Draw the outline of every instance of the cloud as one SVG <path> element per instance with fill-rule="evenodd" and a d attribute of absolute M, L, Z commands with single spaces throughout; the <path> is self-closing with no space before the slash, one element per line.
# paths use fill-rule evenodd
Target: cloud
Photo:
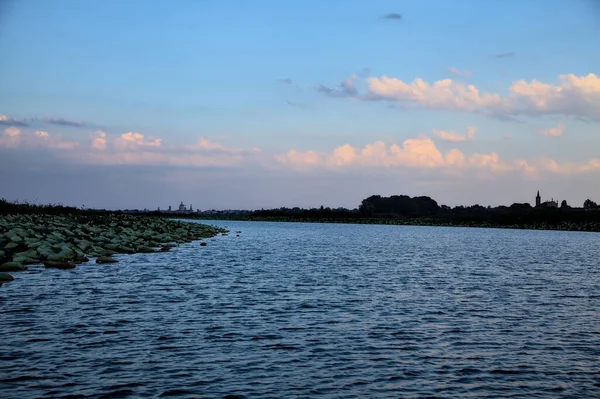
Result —
<path fill-rule="evenodd" d="M 119 148 L 144 147 L 160 147 L 163 139 L 151 137 L 145 137 L 143 134 L 135 132 L 129 132 L 123 134 L 118 138 L 114 142 L 115 146 Z"/>
<path fill-rule="evenodd" d="M 281 79 L 277 79 L 277 83 L 278 82 L 285 84 L 291 85 L 293 84 L 293 80 L 290 78 L 279 78 Z"/>
<path fill-rule="evenodd" d="M 360 147 L 345 144 L 324 152 L 312 150 L 300 151 L 292 148 L 288 152 L 263 154 L 259 148 L 235 148 L 201 137 L 194 144 L 180 145 L 164 143 L 162 139 L 135 132 L 112 135 L 102 131 L 96 131 L 81 142 L 67 140 L 43 130 L 24 132 L 15 127 L 6 127 L 0 136 L 0 150 L 6 153 L 23 156 L 28 151 L 38 151 L 36 157 L 59 160 L 66 165 L 119 165 L 168 167 L 182 169 L 235 169 L 242 172 L 252 169 L 287 174 L 302 171 L 329 172 L 339 176 L 345 172 L 349 177 L 356 173 L 401 173 L 419 170 L 435 172 L 436 180 L 448 175 L 468 177 L 474 175 L 491 179 L 499 173 L 515 173 L 528 177 L 534 177 L 546 173 L 568 176 L 593 173 L 600 173 L 600 159 L 578 162 L 558 162 L 549 158 L 527 159 L 504 159 L 494 151 L 482 153 L 467 153 L 455 148 L 445 152 L 439 150 L 432 139 L 424 135 L 405 139 L 401 143 L 377 141 Z M 444 141 L 461 142 L 473 140 L 476 128 L 468 127 L 463 135 L 450 131 L 433 131 L 434 135 Z"/>
<path fill-rule="evenodd" d="M 499 59 L 508 58 L 512 58 L 516 57 L 516 53 L 514 52 L 507 52 L 503 53 L 493 54 L 493 57 Z"/>
<path fill-rule="evenodd" d="M 336 86 L 338 87 L 332 88 L 322 85 L 317 86 L 317 91 L 331 97 L 354 97 L 358 95 L 358 91 L 355 86 L 354 82 L 358 77 L 355 73 L 349 77 Z"/>
<path fill-rule="evenodd" d="M 433 170 L 455 176 L 464 176 L 468 173 L 475 173 L 480 177 L 493 178 L 499 174 L 516 173 L 529 178 L 539 177 L 543 173 L 559 174 L 568 176 L 600 172 L 600 159 L 595 158 L 585 162 L 562 163 L 546 158 L 527 160 L 521 159 L 503 160 L 497 152 L 466 154 L 455 148 L 443 154 L 427 136 L 405 139 L 400 146 L 394 143 L 389 144 L 379 141 L 366 145 L 362 148 L 356 148 L 346 144 L 336 148 L 330 153 L 311 151 L 301 152 L 291 149 L 286 153 L 276 155 L 275 159 L 281 164 L 299 171 L 322 171 L 327 170 L 352 172 L 379 169 L 398 170 Z"/>
<path fill-rule="evenodd" d="M 96 149 L 97 150 L 104 150 L 106 147 L 107 141 L 106 137 L 108 137 L 106 133 L 102 131 L 96 131 L 96 132 L 92 134 L 92 148 Z"/>
<path fill-rule="evenodd" d="M 464 70 L 459 70 L 455 68 L 451 67 L 447 69 L 447 72 L 453 75 L 458 76 L 470 77 L 471 76 L 471 72 Z"/>
<path fill-rule="evenodd" d="M 54 118 L 47 116 L 46 115 L 43 119 L 44 122 L 49 124 L 61 126 L 74 127 L 85 127 L 86 123 L 82 122 L 69 120 L 62 118 Z"/>
<path fill-rule="evenodd" d="M 443 131 L 433 130 L 433 134 L 438 137 L 443 141 L 456 142 L 472 141 L 474 137 L 476 130 L 474 127 L 467 127 L 466 131 L 464 135 L 459 134 L 453 131 Z"/>
<path fill-rule="evenodd" d="M 25 127 L 29 126 L 29 124 L 21 120 L 17 120 L 12 118 L 10 118 L 5 115 L 0 115 L 0 126 L 14 126 Z"/>
<path fill-rule="evenodd" d="M 160 145 L 147 145 L 148 142 L 157 143 L 159 139 L 148 140 L 133 133 L 119 136 L 114 142 L 113 147 L 104 151 L 94 151 L 89 153 L 81 152 L 74 154 L 74 160 L 80 163 L 106 165 L 127 165 L 166 166 L 184 168 L 196 168 L 217 167 L 221 168 L 240 167 L 246 164 L 260 152 L 257 148 L 249 150 L 225 147 L 221 144 L 201 138 L 194 144 L 181 146 L 163 146 L 161 140 Z M 106 136 L 100 134 L 101 138 L 106 140 Z M 123 146 L 123 141 L 129 143 Z"/>
<path fill-rule="evenodd" d="M 4 134 L 9 137 L 16 137 L 20 135 L 20 129 L 17 128 L 13 126 L 11 126 L 4 129 Z"/>
<path fill-rule="evenodd" d="M 402 15 L 398 13 L 389 13 L 383 16 L 384 19 L 395 20 L 402 20 Z"/>
<path fill-rule="evenodd" d="M 562 136 L 566 128 L 564 124 L 559 122 L 556 126 L 553 127 L 548 129 L 542 130 L 541 131 L 542 134 L 548 136 L 557 137 Z"/>
<path fill-rule="evenodd" d="M 359 94 L 355 84 L 357 77 L 353 75 L 334 89 L 321 86 L 320 91 L 332 97 L 350 97 L 366 101 L 385 101 L 393 103 L 395 106 L 477 113 L 503 119 L 514 119 L 519 116 L 560 115 L 577 117 L 600 121 L 600 78 L 590 72 L 588 75 L 578 76 L 572 74 L 560 75 L 558 84 L 545 83 L 535 80 L 529 82 L 522 80 L 513 82 L 506 95 L 481 91 L 476 86 L 449 79 L 444 79 L 429 83 L 420 78 L 408 83 L 396 78 L 384 76 L 366 78 L 367 93 Z"/>
<path fill-rule="evenodd" d="M 367 78 L 368 90 L 368 95 L 365 99 L 382 100 L 425 108 L 458 111 L 483 112 L 497 112 L 508 107 L 508 101 L 497 94 L 482 93 L 474 86 L 465 84 L 448 79 L 441 80 L 430 84 L 418 77 L 411 83 L 405 83 L 399 79 L 383 76 L 379 78 L 373 77 Z"/>
<path fill-rule="evenodd" d="M 453 149 L 444 154 L 437 149 L 433 140 L 425 136 L 410 138 L 403 141 L 401 145 L 395 144 L 389 144 L 379 141 L 366 145 L 362 148 L 355 148 L 347 144 L 336 148 L 330 153 L 318 153 L 314 151 L 300 152 L 293 149 L 284 154 L 280 154 L 276 156 L 277 161 L 283 164 L 302 169 L 308 167 L 319 166 L 329 168 L 352 167 L 364 167 L 388 168 L 392 167 L 426 169 L 450 167 L 456 168 L 471 167 L 481 167 L 494 170 L 499 170 L 509 168 L 499 158 L 496 153 L 484 154 L 476 154 L 467 156 L 457 149 Z"/>
<path fill-rule="evenodd" d="M 38 131 L 23 133 L 17 128 L 13 127 L 4 128 L 4 136 L 0 138 L 0 147 L 14 148 L 18 147 L 31 148 L 40 148 L 38 147 L 54 149 L 75 149 L 79 144 L 73 141 L 63 140 L 60 135 L 50 135 L 48 132 L 39 130 Z"/>
<path fill-rule="evenodd" d="M 0 135 L 0 147 L 5 147 L 9 148 L 18 146 L 20 142 L 20 129 L 13 126 L 8 126 L 10 127 L 5 128 L 1 137 Z"/>

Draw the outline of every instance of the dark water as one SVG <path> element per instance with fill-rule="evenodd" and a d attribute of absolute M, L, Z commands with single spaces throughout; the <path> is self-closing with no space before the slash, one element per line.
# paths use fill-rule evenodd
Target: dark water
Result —
<path fill-rule="evenodd" d="M 0 288 L 0 398 L 174 397 L 237 398 L 320 398 L 503 397 L 575 398 L 600 397 L 600 234 L 533 231 L 386 226 L 213 222 L 243 233 L 213 240 L 205 248 L 190 242 L 171 253 L 124 255 L 118 265 L 84 264 L 73 270 L 45 270 L 36 266 Z"/>

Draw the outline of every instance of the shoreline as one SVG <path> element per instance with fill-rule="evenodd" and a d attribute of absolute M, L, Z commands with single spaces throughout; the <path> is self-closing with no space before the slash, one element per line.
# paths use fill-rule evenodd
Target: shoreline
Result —
<path fill-rule="evenodd" d="M 67 214 L 59 215 L 44 213 L 27 214 L 22 213 L 0 215 L 0 284 L 14 280 L 13 276 L 9 273 L 27 270 L 27 265 L 42 264 L 48 268 L 71 269 L 82 263 L 90 262 L 90 256 L 97 264 L 118 263 L 112 255 L 121 254 L 167 252 L 180 244 L 214 237 L 219 234 L 227 234 L 226 229 L 204 224 L 138 215 L 118 214 L 91 215 L 81 214 Z M 207 244 L 202 240 L 201 246 Z"/>
<path fill-rule="evenodd" d="M 202 217 L 194 217 L 193 220 L 205 220 L 261 222 L 315 223 L 373 225 L 421 226 L 426 227 L 446 227 L 469 228 L 481 228 L 523 230 L 563 231 L 582 232 L 591 232 L 596 233 L 600 232 L 600 224 L 594 221 L 586 222 L 564 222 L 552 224 L 552 223 L 543 222 L 532 224 L 502 224 L 486 222 L 467 221 L 461 222 L 430 218 L 418 218 L 412 219 L 394 218 L 297 218 L 286 216 L 263 216 L 259 217 L 247 216 L 237 217 L 233 216 L 229 217 Z"/>

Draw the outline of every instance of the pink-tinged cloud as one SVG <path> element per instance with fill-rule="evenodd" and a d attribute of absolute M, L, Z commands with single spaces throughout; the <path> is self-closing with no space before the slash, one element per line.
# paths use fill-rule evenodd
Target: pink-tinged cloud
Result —
<path fill-rule="evenodd" d="M 566 128 L 564 124 L 559 122 L 557 125 L 551 128 L 542 130 L 541 133 L 544 135 L 548 136 L 557 137 L 562 136 Z"/>
<path fill-rule="evenodd" d="M 351 97 L 366 100 L 378 100 L 391 102 L 408 107 L 478 113 L 501 118 L 513 118 L 517 116 L 552 115 L 565 115 L 600 120 L 600 78 L 593 73 L 579 77 L 572 74 L 559 76 L 559 84 L 542 83 L 536 80 L 529 82 L 521 80 L 512 83 L 506 95 L 482 92 L 476 86 L 449 79 L 445 79 L 429 83 L 420 78 L 408 83 L 396 78 L 384 76 L 367 78 L 367 93 L 363 95 L 356 93 Z"/>
<path fill-rule="evenodd" d="M 9 137 L 16 137 L 20 135 L 20 129 L 17 128 L 13 126 L 12 126 L 4 129 L 4 134 Z"/>
<path fill-rule="evenodd" d="M 349 171 L 353 168 L 358 168 L 362 170 L 389 168 L 401 170 L 406 169 L 436 170 L 453 175 L 459 175 L 470 171 L 492 173 L 498 173 L 517 172 L 526 177 L 536 177 L 545 172 L 564 174 L 578 174 L 600 172 L 600 160 L 596 159 L 580 163 L 566 163 L 562 164 L 546 158 L 530 161 L 521 159 L 503 160 L 497 152 L 466 154 L 457 149 L 452 149 L 444 154 L 437 148 L 432 140 L 424 136 L 415 138 L 406 139 L 401 145 L 395 144 L 388 145 L 381 141 L 365 145 L 362 149 L 352 147 L 348 144 L 336 148 L 330 153 L 325 153 L 312 151 L 300 152 L 293 149 L 284 154 L 280 154 L 275 157 L 278 162 L 296 170 L 310 170 L 314 171 L 333 170 L 344 170 Z"/>
<path fill-rule="evenodd" d="M 66 150 L 73 149 L 78 146 L 78 143 L 73 141 L 63 140 L 60 135 L 51 135 L 47 132 L 38 130 L 33 132 L 22 133 L 21 130 L 15 127 L 9 127 L 4 130 L 4 136 L 0 138 L 0 147 L 4 147 L 15 148 L 19 147 L 34 148 L 39 147 L 55 149 L 62 149 Z"/>
<path fill-rule="evenodd" d="M 129 132 L 123 134 L 118 138 L 114 141 L 114 145 L 118 148 L 124 149 L 125 148 L 153 147 L 160 147 L 163 139 L 151 137 L 146 137 L 142 134 L 137 132 Z"/>
<path fill-rule="evenodd" d="M 381 141 L 365 145 L 361 150 L 347 144 L 336 148 L 330 153 L 318 153 L 314 151 L 300 152 L 292 149 L 285 154 L 276 155 L 278 162 L 297 168 L 316 167 L 339 169 L 341 167 L 376 167 L 423 168 L 427 169 L 440 168 L 449 168 L 476 167 L 494 170 L 500 170 L 510 168 L 500 161 L 497 154 L 493 153 L 487 154 L 475 154 L 468 157 L 457 149 L 453 149 L 444 154 L 436 148 L 434 141 L 422 135 L 421 137 L 406 139 L 401 145 L 395 144 L 388 145 Z"/>
<path fill-rule="evenodd" d="M 472 75 L 470 71 L 463 70 L 459 70 L 455 68 L 451 67 L 447 69 L 447 71 L 448 73 L 453 75 L 456 76 L 460 76 L 469 77 Z"/>
<path fill-rule="evenodd" d="M 13 126 L 9 126 L 3 130 L 3 134 L 0 138 L 0 147 L 5 147 L 10 148 L 18 146 L 21 140 L 20 135 L 20 129 Z"/>
<path fill-rule="evenodd" d="M 257 148 L 249 149 L 244 149 L 229 147 L 227 147 L 219 143 L 214 142 L 202 137 L 194 144 L 190 145 L 186 145 L 182 148 L 188 151 L 198 152 L 207 151 L 229 153 L 233 154 L 248 153 L 257 153 L 261 151 Z"/>
<path fill-rule="evenodd" d="M 106 149 L 107 141 L 107 135 L 105 132 L 101 131 L 98 130 L 92 134 L 92 148 L 96 149 L 97 150 L 102 150 Z"/>
<path fill-rule="evenodd" d="M 245 150 L 245 149 L 230 148 L 204 138 L 200 138 L 197 143 L 190 145 L 164 145 L 162 139 L 151 137 L 146 138 L 143 134 L 130 132 L 112 139 L 106 132 L 98 131 L 92 135 L 91 147 L 86 151 L 82 151 L 72 154 L 72 161 L 88 164 L 113 165 L 137 165 L 183 167 L 228 167 L 241 166 L 248 163 L 258 153 L 258 149 Z"/>
<path fill-rule="evenodd" d="M 468 85 L 448 79 L 441 80 L 430 84 L 419 78 L 415 79 L 412 83 L 406 83 L 398 79 L 383 76 L 379 78 L 372 77 L 367 79 L 369 93 L 368 98 L 403 103 L 424 108 L 458 111 L 483 112 L 490 110 L 500 110 L 508 107 L 508 101 L 497 94 L 482 93 L 473 85 Z"/>
<path fill-rule="evenodd" d="M 460 134 L 453 131 L 444 131 L 432 130 L 433 134 L 442 140 L 452 142 L 456 142 L 473 141 L 476 130 L 474 127 L 467 127 L 467 128 L 464 134 Z"/>
<path fill-rule="evenodd" d="M 546 158 L 541 158 L 538 162 L 541 170 L 567 176 L 589 173 L 596 172 L 600 172 L 600 159 L 596 158 L 590 160 L 586 162 L 575 162 L 559 163 L 554 160 Z"/>

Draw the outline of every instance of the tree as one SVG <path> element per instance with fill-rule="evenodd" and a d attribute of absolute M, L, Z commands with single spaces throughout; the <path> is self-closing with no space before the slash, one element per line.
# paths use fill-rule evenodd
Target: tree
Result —
<path fill-rule="evenodd" d="M 589 199 L 586 199 L 583 205 L 583 208 L 586 209 L 593 209 L 598 208 L 598 205 L 593 201 Z"/>

